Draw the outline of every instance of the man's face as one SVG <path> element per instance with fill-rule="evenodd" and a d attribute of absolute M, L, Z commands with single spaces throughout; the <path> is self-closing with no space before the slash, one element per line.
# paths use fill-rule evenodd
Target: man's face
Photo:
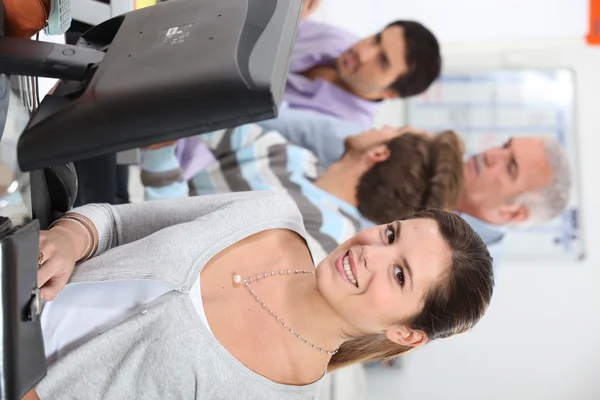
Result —
<path fill-rule="evenodd" d="M 358 95 L 371 99 L 381 99 L 399 97 L 398 93 L 389 88 L 400 76 L 408 72 L 409 68 L 406 61 L 406 54 L 404 34 L 403 29 L 398 26 L 392 26 L 373 36 L 365 38 L 357 43 L 338 57 L 336 64 L 341 79 L 348 88 Z"/>
<path fill-rule="evenodd" d="M 477 217 L 494 224 L 501 225 L 511 222 L 520 222 L 527 219 L 527 211 L 522 205 L 515 203 L 515 199 L 520 195 L 527 192 L 534 192 L 542 189 L 550 184 L 551 173 L 545 153 L 543 139 L 519 137 L 511 139 L 503 146 L 489 149 L 470 158 L 464 164 L 464 182 L 463 199 L 469 213 Z"/>

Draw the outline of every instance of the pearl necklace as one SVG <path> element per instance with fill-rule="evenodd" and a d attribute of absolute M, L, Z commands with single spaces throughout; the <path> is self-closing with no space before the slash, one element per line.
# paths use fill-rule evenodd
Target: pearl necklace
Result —
<path fill-rule="evenodd" d="M 255 293 L 250 286 L 251 283 L 267 277 L 278 275 L 303 274 L 314 274 L 314 271 L 300 270 L 279 270 L 246 279 L 237 274 L 233 275 L 233 280 L 234 284 L 239 285 L 239 284 L 243 285 L 260 305 L 271 315 L 291 334 L 314 349 L 331 355 L 335 355 L 339 349 L 336 349 L 332 351 L 326 350 L 311 343 L 292 329 L 263 302 Z"/>

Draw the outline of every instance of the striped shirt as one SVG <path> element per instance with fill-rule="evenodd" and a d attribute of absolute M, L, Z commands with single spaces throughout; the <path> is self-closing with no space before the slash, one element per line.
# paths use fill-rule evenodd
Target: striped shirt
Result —
<path fill-rule="evenodd" d="M 232 192 L 265 190 L 285 192 L 294 200 L 301 212 L 306 230 L 309 236 L 308 244 L 317 263 L 339 245 L 371 223 L 363 219 L 356 208 L 313 184 L 321 170 L 313 152 L 287 142 L 278 132 L 264 130 L 257 125 L 245 125 L 238 128 L 200 135 L 205 144 L 214 154 L 216 161 L 192 177 L 189 183 L 190 194 L 199 195 Z M 142 165 L 146 199 L 169 198 L 187 195 L 186 183 L 176 177 L 178 167 L 174 147 L 155 150 L 147 150 L 144 155 Z"/>

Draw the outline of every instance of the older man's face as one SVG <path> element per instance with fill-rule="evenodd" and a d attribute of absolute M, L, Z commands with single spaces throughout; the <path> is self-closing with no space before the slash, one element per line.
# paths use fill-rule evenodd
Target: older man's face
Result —
<path fill-rule="evenodd" d="M 475 216 L 499 225 L 526 219 L 528 215 L 520 215 L 525 210 L 519 210 L 520 205 L 513 201 L 523 193 L 538 191 L 549 185 L 551 180 L 551 172 L 545 152 L 543 138 L 520 137 L 509 140 L 504 146 L 491 148 L 468 159 L 464 164 L 464 198 L 470 209 L 471 213 Z"/>

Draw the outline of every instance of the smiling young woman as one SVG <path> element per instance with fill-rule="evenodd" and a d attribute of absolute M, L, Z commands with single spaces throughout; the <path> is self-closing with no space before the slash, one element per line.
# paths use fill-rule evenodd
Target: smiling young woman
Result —
<path fill-rule="evenodd" d="M 422 211 L 386 225 L 370 228 L 349 239 L 315 267 L 297 206 L 287 196 L 269 192 L 251 192 L 114 206 L 90 205 L 73 210 L 40 236 L 42 264 L 39 270 L 39 284 L 47 303 L 41 318 L 48 360 L 53 363 L 35 391 L 42 398 L 108 398 L 117 393 L 120 398 L 206 398 L 287 399 L 315 397 L 318 382 L 326 372 L 360 361 L 392 357 L 436 339 L 463 332 L 474 326 L 485 313 L 493 292 L 492 260 L 480 238 L 458 216 L 442 211 Z"/>

